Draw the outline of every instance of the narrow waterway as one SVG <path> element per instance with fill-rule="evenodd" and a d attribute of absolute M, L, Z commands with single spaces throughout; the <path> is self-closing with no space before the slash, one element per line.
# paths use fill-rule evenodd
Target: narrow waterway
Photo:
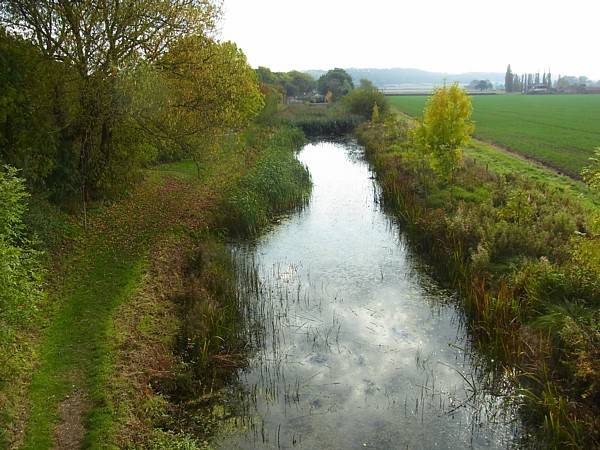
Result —
<path fill-rule="evenodd" d="M 359 146 L 354 144 L 321 142 L 305 146 L 298 156 L 311 172 L 314 188 L 308 207 L 286 218 L 256 242 L 238 246 L 235 251 L 240 266 L 248 268 L 239 281 L 251 299 L 248 313 L 257 346 L 246 369 L 240 370 L 238 379 L 245 410 L 238 430 L 221 437 L 215 444 L 218 448 L 395 449 L 436 449 L 503 448 L 515 446 L 521 429 L 508 383 L 496 376 L 492 383 L 483 360 L 470 350 L 471 346 L 461 313 L 450 293 L 437 286 L 411 252 L 398 225 L 381 209 L 377 184 Z"/>

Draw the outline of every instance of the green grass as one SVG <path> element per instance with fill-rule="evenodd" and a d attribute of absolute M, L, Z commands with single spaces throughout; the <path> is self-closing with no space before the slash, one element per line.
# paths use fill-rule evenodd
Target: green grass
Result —
<path fill-rule="evenodd" d="M 473 117 L 476 126 L 475 137 L 505 147 L 558 169 L 572 176 L 578 176 L 582 168 L 588 164 L 588 159 L 600 144 L 600 95 L 580 95 L 554 95 L 538 96 L 512 95 L 472 96 L 474 112 Z M 389 98 L 391 104 L 403 112 L 415 117 L 421 115 L 428 97 L 424 96 L 397 96 Z"/>
<path fill-rule="evenodd" d="M 161 176 L 167 175 L 175 177 L 179 179 L 190 180 L 198 177 L 198 171 L 197 167 L 193 161 L 187 160 L 175 162 L 170 163 L 162 164 L 153 170 Z"/>
<path fill-rule="evenodd" d="M 24 448 L 29 449 L 51 448 L 53 443 L 53 428 L 58 419 L 58 404 L 75 389 L 89 393 L 92 408 L 87 418 L 88 443 L 94 442 L 93 435 L 95 431 L 102 430 L 109 426 L 110 406 L 106 401 L 104 387 L 110 372 L 110 351 L 109 346 L 113 313 L 116 307 L 130 295 L 140 279 L 143 259 L 116 252 L 109 248 L 94 248 L 88 254 L 91 260 L 71 274 L 71 291 L 47 332 L 45 342 L 40 351 L 41 363 L 33 378 L 30 392 L 31 410 Z"/>
<path fill-rule="evenodd" d="M 90 209 L 91 228 L 86 232 L 79 226 L 69 228 L 68 240 L 76 243 L 74 248 L 49 263 L 58 266 L 53 275 L 65 277 L 55 282 L 51 298 L 55 304 L 47 313 L 52 317 L 42 335 L 39 364 L 33 375 L 29 390 L 30 407 L 23 448 L 28 449 L 49 449 L 54 445 L 55 426 L 60 422 L 60 405 L 78 391 L 85 399 L 82 411 L 75 411 L 71 414 L 82 413 L 86 432 L 83 445 L 87 448 L 108 448 L 114 425 L 114 413 L 110 398 L 110 383 L 113 376 L 114 342 L 114 315 L 119 305 L 128 300 L 140 283 L 148 249 L 157 236 L 178 226 L 168 218 L 181 207 L 179 198 L 167 198 L 168 193 L 175 197 L 183 192 L 177 187 L 190 185 L 190 179 L 198 184 L 195 165 L 191 161 L 163 166 L 148 172 L 148 177 L 133 196 L 117 203 L 98 206 Z"/>
<path fill-rule="evenodd" d="M 587 207 L 592 208 L 600 206 L 600 195 L 596 192 L 590 189 L 582 182 L 567 176 L 561 175 L 550 169 L 514 155 L 507 152 L 500 151 L 496 148 L 482 142 L 474 141 L 465 150 L 466 156 L 475 160 L 478 164 L 486 166 L 488 169 L 501 175 L 516 174 L 524 176 L 536 182 L 542 182 L 562 192 L 577 198 L 583 204 Z"/>

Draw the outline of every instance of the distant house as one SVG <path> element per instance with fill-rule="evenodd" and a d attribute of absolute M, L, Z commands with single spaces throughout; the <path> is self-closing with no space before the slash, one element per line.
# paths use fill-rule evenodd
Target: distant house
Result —
<path fill-rule="evenodd" d="M 538 85 L 534 85 L 527 90 L 527 94 L 544 94 L 553 93 L 554 91 L 553 89 L 544 84 L 536 84 Z"/>
<path fill-rule="evenodd" d="M 320 94 L 314 94 L 309 98 L 310 103 L 325 103 L 326 101 L 325 96 Z"/>

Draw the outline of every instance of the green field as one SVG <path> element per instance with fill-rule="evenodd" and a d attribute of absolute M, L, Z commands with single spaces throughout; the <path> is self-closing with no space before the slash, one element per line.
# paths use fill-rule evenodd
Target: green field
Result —
<path fill-rule="evenodd" d="M 582 168 L 588 164 L 588 158 L 592 155 L 593 149 L 600 146 L 600 95 L 558 95 L 536 96 L 512 95 L 472 96 L 474 111 L 473 116 L 476 126 L 475 137 L 502 146 L 537 160 L 573 176 L 578 176 Z M 413 116 L 420 116 L 427 100 L 427 96 L 390 96 L 390 102 L 400 110 Z"/>

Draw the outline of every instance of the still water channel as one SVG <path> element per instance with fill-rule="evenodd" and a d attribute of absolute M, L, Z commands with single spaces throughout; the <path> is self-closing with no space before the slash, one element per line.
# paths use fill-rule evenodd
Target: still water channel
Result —
<path fill-rule="evenodd" d="M 399 226 L 382 210 L 377 183 L 360 147 L 350 142 L 337 143 L 323 142 L 306 145 L 297 157 L 310 170 L 314 186 L 308 207 L 286 218 L 256 242 L 238 246 L 234 251 L 240 266 L 253 268 L 254 278 L 246 274 L 241 282 L 251 301 L 249 321 L 259 321 L 258 346 L 247 367 L 239 372 L 239 389 L 245 401 L 243 425 L 213 444 L 219 448 L 388 449 L 431 449 L 510 448 L 516 444 L 521 428 L 509 384 L 497 376 L 492 384 L 481 357 L 472 351 L 463 318 L 452 294 L 436 285 L 410 250 Z"/>

